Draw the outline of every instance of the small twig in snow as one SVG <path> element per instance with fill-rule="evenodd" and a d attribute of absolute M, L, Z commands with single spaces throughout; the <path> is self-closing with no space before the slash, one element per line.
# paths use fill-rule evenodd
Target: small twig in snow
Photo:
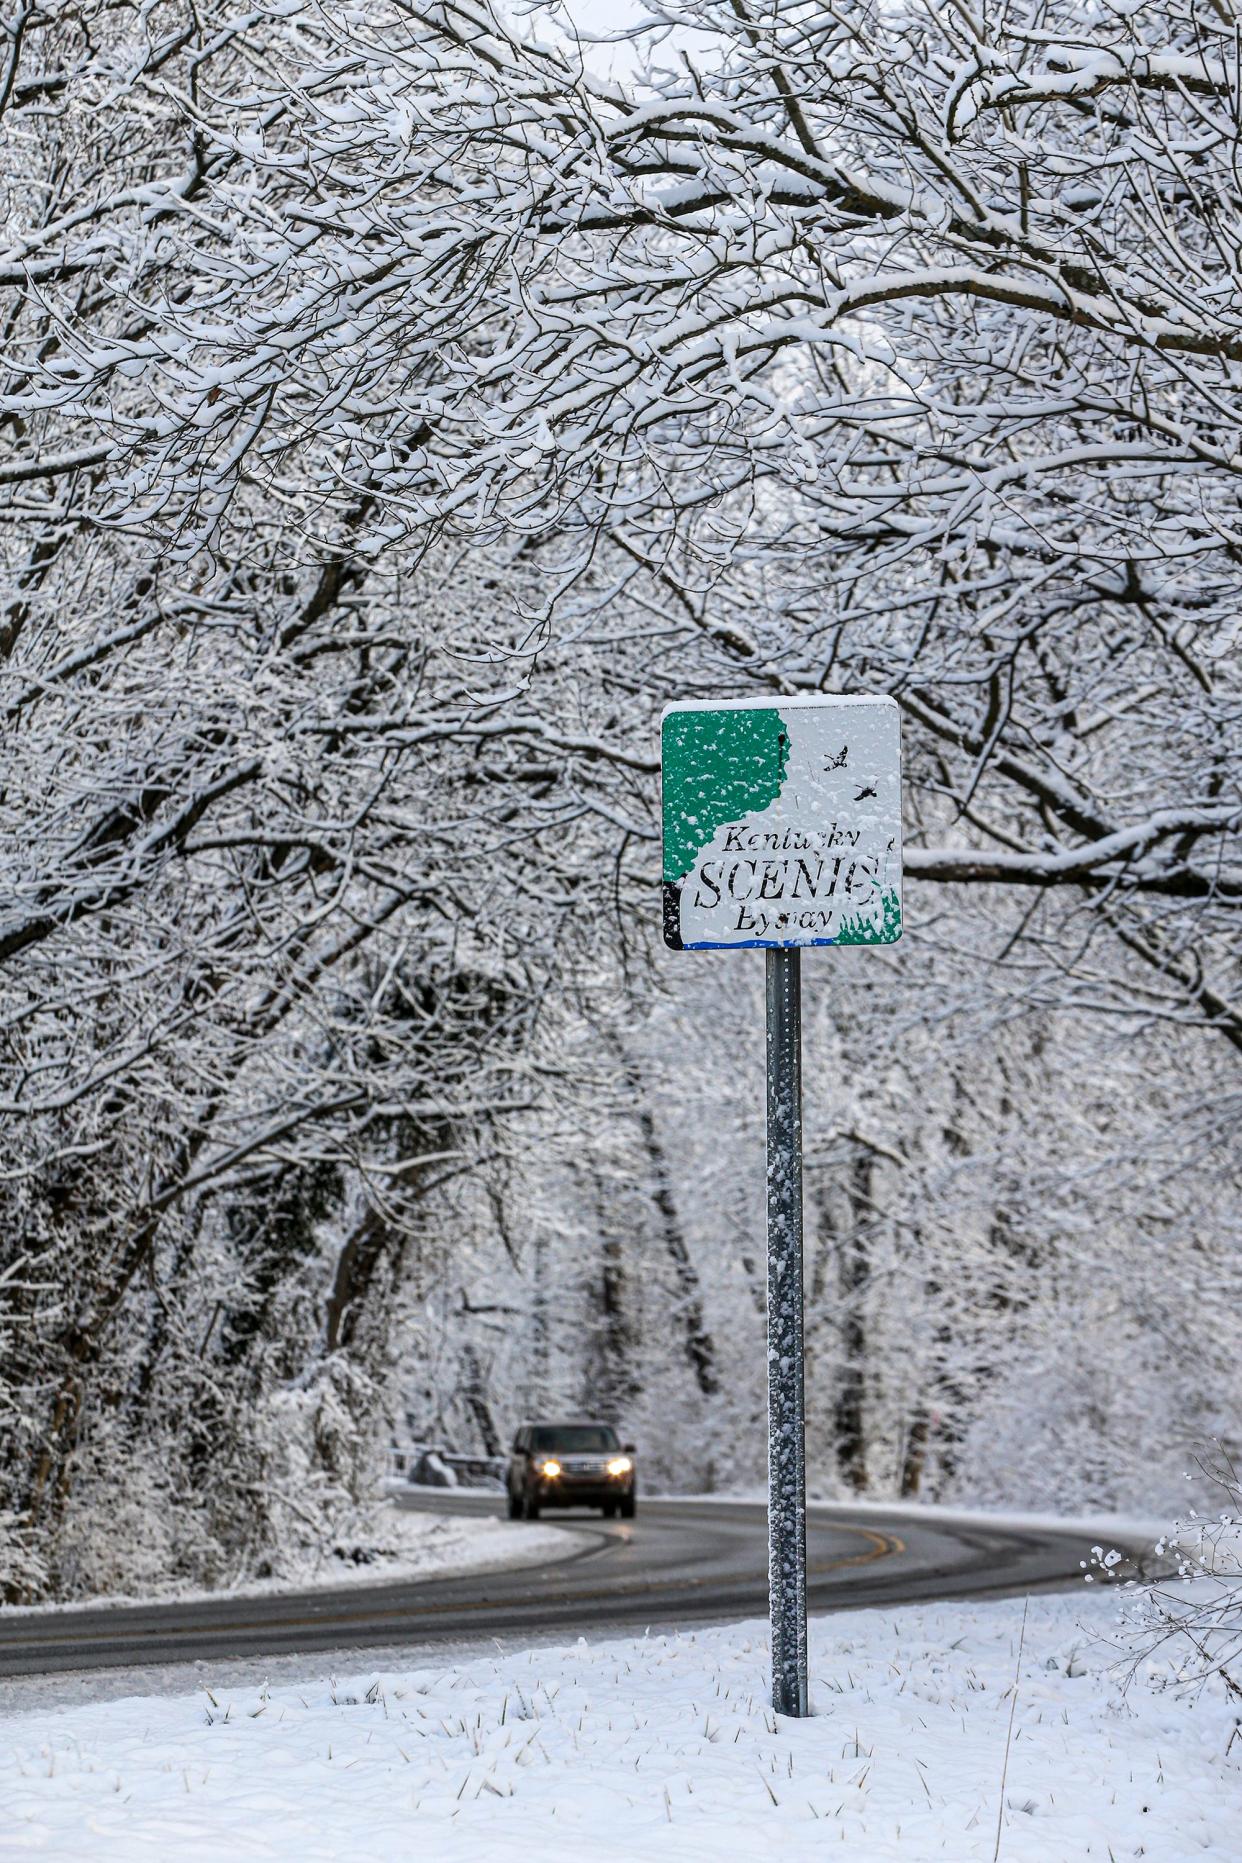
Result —
<path fill-rule="evenodd" d="M 998 1863 L 1001 1843 L 1008 1763 L 1012 1740 L 1021 1665 L 1029 1605 L 1029 1596 L 1024 1602 L 1024 1609 L 1017 1654 L 1006 1743 L 1000 1788 L 997 1824 L 993 1863 Z"/>

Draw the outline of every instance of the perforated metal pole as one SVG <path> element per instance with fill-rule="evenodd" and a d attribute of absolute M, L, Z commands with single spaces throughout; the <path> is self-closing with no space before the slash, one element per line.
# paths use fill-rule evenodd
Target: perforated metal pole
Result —
<path fill-rule="evenodd" d="M 805 1431 L 803 1329 L 802 1138 L 800 950 L 766 952 L 769 1479 L 769 1570 L 773 1709 L 794 1717 L 807 1715 Z"/>

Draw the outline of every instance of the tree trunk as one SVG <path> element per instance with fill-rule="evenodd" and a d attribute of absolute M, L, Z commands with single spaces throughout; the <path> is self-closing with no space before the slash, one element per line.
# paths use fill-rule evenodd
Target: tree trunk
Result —
<path fill-rule="evenodd" d="M 872 1181 L 874 1161 L 870 1150 L 860 1146 L 853 1151 L 848 1176 L 851 1224 L 840 1245 L 838 1283 L 841 1305 L 842 1364 L 833 1412 L 834 1433 L 838 1468 L 844 1480 L 857 1494 L 865 1491 L 868 1479 L 865 1405 L 868 1343 L 864 1302 L 870 1277 L 869 1225 L 872 1219 Z"/>

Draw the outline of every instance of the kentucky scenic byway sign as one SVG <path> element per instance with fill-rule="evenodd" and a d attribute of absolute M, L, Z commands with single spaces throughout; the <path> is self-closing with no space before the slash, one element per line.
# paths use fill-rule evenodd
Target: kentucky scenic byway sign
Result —
<path fill-rule="evenodd" d="M 901 934 L 901 853 L 899 710 L 890 698 L 859 697 L 677 704 L 665 709 L 662 728 L 664 936 L 674 949 L 785 948 L 815 945 L 892 943 Z"/>
<path fill-rule="evenodd" d="M 676 950 L 766 949 L 767 1111 L 769 1577 L 773 1708 L 794 1717 L 807 1714 L 805 1439 L 802 1229 L 801 946 L 891 944 L 902 935 L 899 710 L 891 697 L 815 698 L 672 704 L 662 718 L 664 941 Z"/>

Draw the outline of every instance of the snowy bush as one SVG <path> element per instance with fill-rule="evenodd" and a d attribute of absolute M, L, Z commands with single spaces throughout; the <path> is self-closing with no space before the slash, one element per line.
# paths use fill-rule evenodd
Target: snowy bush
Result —
<path fill-rule="evenodd" d="M 1126 1585 L 1120 1627 L 1128 1676 L 1186 1694 L 1221 1689 L 1242 1717 L 1242 1478 L 1231 1453 L 1217 1442 L 1203 1458 L 1201 1470 L 1225 1507 L 1210 1517 L 1191 1510 L 1154 1549 L 1164 1568 L 1162 1575 L 1147 1582 L 1132 1581 Z"/>

